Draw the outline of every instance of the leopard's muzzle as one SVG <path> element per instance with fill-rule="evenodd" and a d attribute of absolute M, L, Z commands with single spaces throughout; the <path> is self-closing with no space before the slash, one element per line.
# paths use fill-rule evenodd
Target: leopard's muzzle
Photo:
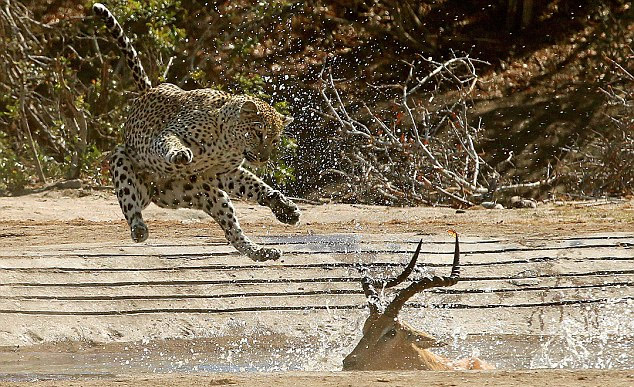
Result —
<path fill-rule="evenodd" d="M 253 152 L 249 151 L 245 151 L 244 154 L 245 159 L 250 162 L 257 162 L 258 160 L 258 158 Z"/>

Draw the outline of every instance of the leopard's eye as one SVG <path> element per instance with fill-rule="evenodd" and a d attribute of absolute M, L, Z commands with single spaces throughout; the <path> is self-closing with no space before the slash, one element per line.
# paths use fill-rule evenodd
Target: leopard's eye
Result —
<path fill-rule="evenodd" d="M 261 132 L 256 132 L 257 137 L 261 140 L 263 140 L 264 136 L 265 135 Z"/>

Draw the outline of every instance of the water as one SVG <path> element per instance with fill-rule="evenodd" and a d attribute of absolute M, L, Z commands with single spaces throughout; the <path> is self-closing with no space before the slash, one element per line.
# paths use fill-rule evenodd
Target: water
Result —
<path fill-rule="evenodd" d="M 90 343 L 62 343 L 22 348 L 0 349 L 0 380 L 19 381 L 107 376 L 126 373 L 338 371 L 345 356 L 357 343 L 368 311 L 361 309 L 335 309 L 290 312 L 253 312 L 249 318 L 240 313 L 199 323 L 210 327 L 204 329 L 207 337 L 184 340 L 158 340 L 133 343 L 112 343 L 105 345 Z M 617 298 L 631 296 L 631 287 L 625 286 L 619 291 L 598 288 L 587 294 L 577 290 L 546 290 L 541 292 L 481 294 L 488 301 L 462 309 L 405 308 L 399 317 L 413 326 L 433 334 L 448 345 L 433 351 L 449 358 L 478 357 L 504 370 L 556 368 L 571 369 L 634 369 L 634 301 Z M 342 235 L 262 238 L 265 244 L 299 244 L 307 251 L 328 253 L 334 250 L 360 252 L 362 244 L 358 236 Z M 572 305 L 554 305 L 498 308 L 499 304 L 518 304 L 569 298 L 573 294 L 581 300 L 614 297 L 611 301 Z M 427 292 L 416 297 L 419 304 L 436 305 L 455 302 L 457 295 Z M 478 290 L 497 286 L 501 284 L 481 281 Z M 388 249 L 403 250 L 402 245 L 385 242 Z M 518 287 L 528 285 L 527 281 L 508 282 Z M 604 276 L 606 283 L 621 279 Z M 359 275 L 352 268 L 350 275 Z M 580 285 L 587 279 L 579 277 Z"/>
<path fill-rule="evenodd" d="M 282 335 L 266 329 L 245 330 L 245 336 L 221 337 L 191 340 L 172 340 L 100 346 L 88 345 L 84 349 L 68 351 L 35 351 L 27 349 L 2 353 L 0 364 L 0 380 L 24 381 L 33 380 L 107 376 L 124 373 L 256 372 L 311 371 L 339 371 L 342 359 L 355 344 L 366 316 L 364 311 L 353 312 L 334 310 L 329 312 L 326 320 L 313 322 L 305 331 L 318 333 L 305 337 Z M 449 358 L 476 356 L 506 370 L 549 368 L 580 369 L 594 368 L 607 369 L 634 369 L 634 324 L 634 302 L 611 302 L 582 307 L 579 314 L 563 312 L 558 321 L 552 321 L 552 325 L 541 328 L 551 334 L 534 334 L 526 335 L 497 333 L 469 334 L 463 326 L 452 326 L 451 311 L 441 310 L 409 310 L 403 318 L 414 326 L 431 331 L 448 345 L 433 351 Z M 501 315 L 499 321 L 486 325 L 489 332 L 504 331 L 507 316 Z"/>

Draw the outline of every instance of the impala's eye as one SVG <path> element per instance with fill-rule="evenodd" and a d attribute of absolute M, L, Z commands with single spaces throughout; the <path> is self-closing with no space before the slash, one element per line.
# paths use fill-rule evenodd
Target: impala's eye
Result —
<path fill-rule="evenodd" d="M 397 329 L 390 329 L 389 332 L 388 330 L 384 336 L 385 339 L 391 339 L 395 337 L 397 333 L 396 330 Z"/>

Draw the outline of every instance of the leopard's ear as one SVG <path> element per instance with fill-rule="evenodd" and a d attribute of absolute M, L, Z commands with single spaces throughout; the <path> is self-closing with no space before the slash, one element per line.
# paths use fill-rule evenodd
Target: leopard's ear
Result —
<path fill-rule="evenodd" d="M 246 100 L 248 101 L 243 102 L 240 108 L 240 115 L 243 116 L 256 116 L 259 112 L 257 105 L 252 101 Z"/>
<path fill-rule="evenodd" d="M 285 127 L 292 123 L 294 119 L 292 116 L 284 116 L 283 121 L 283 126 Z"/>

